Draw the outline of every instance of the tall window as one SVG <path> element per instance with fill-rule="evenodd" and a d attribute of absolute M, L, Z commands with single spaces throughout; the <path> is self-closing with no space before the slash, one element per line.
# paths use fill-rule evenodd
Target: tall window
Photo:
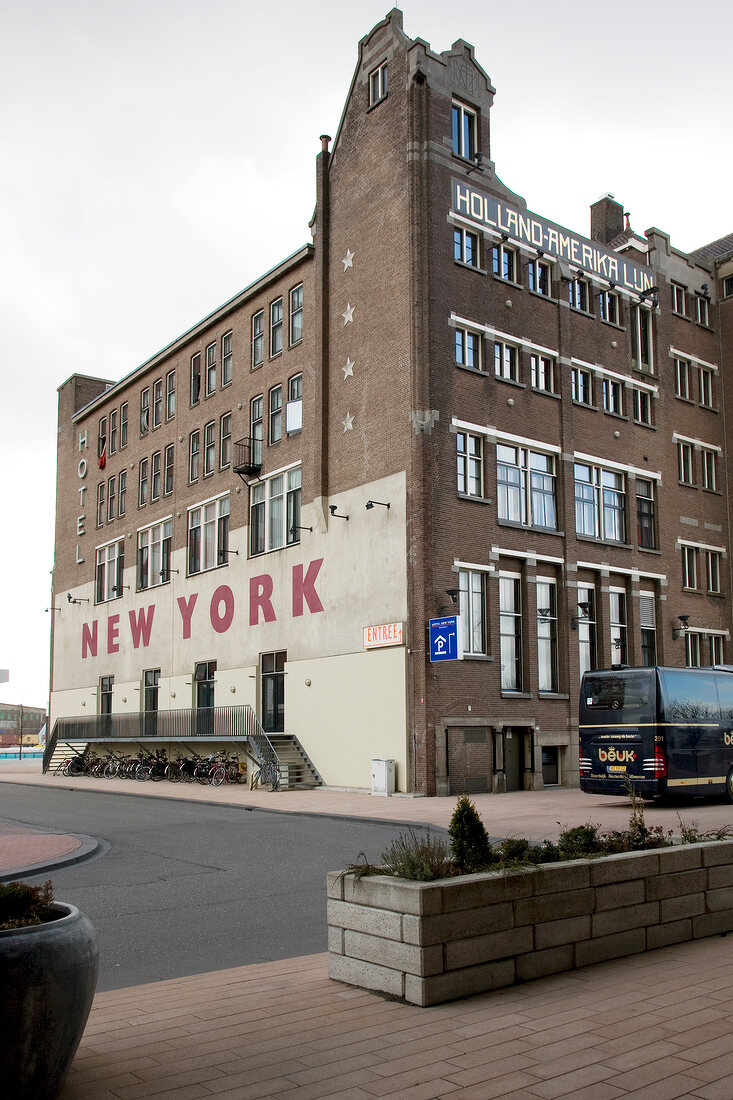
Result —
<path fill-rule="evenodd" d="M 698 367 L 699 401 L 700 405 L 707 408 L 714 408 L 713 395 L 713 371 L 703 367 Z"/>
<path fill-rule="evenodd" d="M 96 510 L 97 514 L 96 524 L 99 528 L 104 525 L 106 512 L 105 511 L 105 495 L 106 487 L 105 482 L 98 483 L 97 492 L 97 506 Z"/>
<path fill-rule="evenodd" d="M 170 420 L 175 415 L 175 388 L 176 372 L 173 370 L 166 375 L 166 420 Z"/>
<path fill-rule="evenodd" d="M 255 555 L 300 542 L 301 468 L 295 467 L 287 472 L 250 486 L 250 554 Z"/>
<path fill-rule="evenodd" d="M 110 411 L 109 418 L 109 453 L 114 454 L 117 449 L 117 432 L 118 414 L 116 409 Z"/>
<path fill-rule="evenodd" d="M 210 396 L 215 392 L 217 379 L 216 354 L 216 343 L 212 343 L 205 348 L 206 364 L 206 396 Z"/>
<path fill-rule="evenodd" d="M 162 379 L 159 379 L 154 382 L 153 389 L 153 428 L 158 428 L 162 422 L 163 384 Z"/>
<path fill-rule="evenodd" d="M 576 530 L 578 534 L 606 541 L 625 542 L 625 485 L 624 474 L 583 463 L 574 463 Z"/>
<path fill-rule="evenodd" d="M 107 417 L 102 417 L 99 422 L 97 456 L 100 460 L 105 453 L 107 446 Z"/>
<path fill-rule="evenodd" d="M 494 359 L 495 375 L 501 379 L 519 382 L 519 362 L 518 349 L 512 345 L 497 341 L 494 345 Z"/>
<path fill-rule="evenodd" d="M 708 299 L 701 295 L 695 295 L 695 316 L 696 322 L 700 325 L 705 326 L 709 326 L 709 306 Z"/>
<path fill-rule="evenodd" d="M 455 261 L 474 267 L 479 267 L 479 242 L 477 234 L 462 228 L 454 228 L 454 257 Z"/>
<path fill-rule="evenodd" d="M 702 478 L 702 485 L 704 489 L 711 491 L 717 490 L 716 451 L 703 448 L 701 452 Z"/>
<path fill-rule="evenodd" d="M 119 474 L 118 493 L 118 516 L 124 516 L 126 513 L 126 499 L 127 477 L 127 471 L 122 470 Z"/>
<path fill-rule="evenodd" d="M 690 366 L 690 362 L 683 358 L 675 358 L 675 392 L 678 397 L 689 400 L 692 396 L 691 391 Z"/>
<path fill-rule="evenodd" d="M 591 585 L 578 585 L 578 612 L 577 621 L 579 653 L 580 674 L 598 668 L 597 653 L 597 624 L 595 587 Z"/>
<path fill-rule="evenodd" d="M 653 369 L 651 314 L 649 310 L 638 305 L 633 305 L 630 310 L 632 349 L 632 365 L 638 369 L 651 373 Z"/>
<path fill-rule="evenodd" d="M 530 290 L 547 297 L 551 294 L 551 272 L 550 265 L 544 262 L 531 260 L 528 265 L 528 285 Z"/>
<path fill-rule="evenodd" d="M 592 397 L 592 377 L 591 372 L 574 366 L 571 370 L 571 393 L 572 399 L 575 403 L 591 406 L 593 402 Z"/>
<path fill-rule="evenodd" d="M 554 456 L 520 447 L 497 444 L 497 514 L 500 519 L 527 526 L 557 529 L 555 460 Z"/>
<path fill-rule="evenodd" d="M 473 655 L 486 655 L 485 586 L 485 574 L 479 571 L 467 570 L 459 570 L 459 606 L 461 622 L 462 646 L 464 654 Z"/>
<path fill-rule="evenodd" d="M 387 62 L 385 61 L 369 74 L 369 102 L 370 106 L 374 105 L 386 96 L 387 92 Z"/>
<path fill-rule="evenodd" d="M 521 617 L 521 582 L 519 574 L 500 574 L 499 581 L 500 636 L 501 664 L 501 689 L 519 692 L 522 688 L 522 640 Z"/>
<path fill-rule="evenodd" d="M 174 444 L 170 444 L 165 447 L 164 470 L 164 494 L 168 495 L 173 492 L 174 480 L 174 472 L 175 450 Z"/>
<path fill-rule="evenodd" d="M 603 405 L 604 411 L 620 415 L 623 413 L 622 400 L 622 385 L 618 380 L 607 377 L 603 377 L 602 384 Z"/>
<path fill-rule="evenodd" d="M 138 532 L 138 573 L 137 584 L 139 591 L 169 582 L 170 578 L 170 564 L 172 533 L 172 520 L 168 519 Z"/>
<path fill-rule="evenodd" d="M 569 281 L 568 286 L 568 299 L 572 308 L 580 311 L 589 312 L 589 285 L 587 280 L 578 277 Z"/>
<path fill-rule="evenodd" d="M 303 421 L 302 402 L 302 374 L 299 373 L 288 380 L 288 400 L 286 406 L 286 433 L 291 434 L 301 430 Z"/>
<path fill-rule="evenodd" d="M 682 545 L 682 584 L 684 588 L 693 589 L 697 589 L 698 585 L 697 576 L 697 548 L 693 546 Z"/>
<path fill-rule="evenodd" d="M 189 442 L 189 482 L 194 482 L 198 480 L 199 476 L 200 431 L 197 429 L 190 433 Z"/>
<path fill-rule="evenodd" d="M 656 549 L 654 482 L 648 479 L 636 478 L 637 525 L 637 541 L 639 546 L 645 549 Z"/>
<path fill-rule="evenodd" d="M 677 446 L 678 452 L 678 478 L 681 483 L 688 484 L 693 484 L 693 445 L 679 440 Z"/>
<path fill-rule="evenodd" d="M 686 290 L 684 286 L 673 283 L 671 288 L 672 294 L 672 309 L 674 313 L 682 316 L 686 316 Z"/>
<path fill-rule="evenodd" d="M 553 358 L 537 353 L 532 353 L 530 357 L 531 379 L 531 384 L 533 388 L 544 392 L 551 393 L 555 393 L 555 362 Z"/>
<path fill-rule="evenodd" d="M 201 392 L 201 354 L 197 353 L 191 357 L 191 405 L 199 404 Z"/>
<path fill-rule="evenodd" d="M 720 568 L 721 554 L 717 551 L 705 550 L 706 581 L 707 589 L 708 593 L 719 594 L 721 590 L 720 583 Z"/>
<path fill-rule="evenodd" d="M 124 540 L 121 539 L 98 549 L 96 555 L 96 569 L 95 602 L 99 603 L 122 597 L 123 589 L 124 557 Z"/>
<path fill-rule="evenodd" d="M 250 407 L 250 435 L 252 442 L 252 457 L 253 461 L 261 465 L 262 461 L 263 431 L 263 410 L 264 400 L 263 395 L 259 395 L 252 399 Z"/>
<path fill-rule="evenodd" d="M 461 328 L 455 328 L 455 359 L 457 364 L 475 369 L 481 369 L 480 348 L 480 337 L 477 333 Z"/>
<path fill-rule="evenodd" d="M 233 354 L 232 345 L 233 335 L 230 331 L 222 337 L 221 345 L 222 369 L 222 376 L 221 383 L 222 387 L 229 385 L 232 381 L 233 373 Z"/>
<path fill-rule="evenodd" d="M 128 403 L 124 402 L 120 408 L 120 449 L 126 447 L 128 439 Z"/>
<path fill-rule="evenodd" d="M 215 422 L 211 421 L 205 425 L 204 432 L 204 477 L 209 476 L 215 472 L 215 456 L 216 426 Z"/>
<path fill-rule="evenodd" d="M 502 244 L 493 247 L 492 255 L 493 273 L 500 278 L 516 283 L 518 270 L 518 259 L 516 251 L 512 247 Z"/>
<path fill-rule="evenodd" d="M 189 509 L 188 552 L 188 571 L 189 575 L 209 570 L 228 563 L 228 540 L 230 504 L 228 495 Z"/>
<path fill-rule="evenodd" d="M 107 521 L 110 522 L 115 519 L 116 493 L 116 479 L 114 475 L 108 479 L 107 496 Z"/>
<path fill-rule="evenodd" d="M 139 490 L 138 505 L 141 507 L 147 504 L 148 499 L 149 477 L 149 462 L 148 457 L 140 460 L 139 469 Z"/>
<path fill-rule="evenodd" d="M 657 663 L 656 642 L 656 631 L 655 598 L 653 592 L 639 592 L 640 604 L 641 653 L 642 657 L 641 664 L 647 667 L 652 667 Z"/>
<path fill-rule="evenodd" d="M 303 287 L 301 283 L 300 285 L 290 290 L 290 342 L 291 346 L 301 341 L 303 334 Z"/>
<path fill-rule="evenodd" d="M 466 159 L 473 160 L 477 149 L 477 113 L 459 101 L 454 101 L 452 107 L 452 147 L 453 153 Z"/>
<path fill-rule="evenodd" d="M 271 389 L 269 393 L 269 443 L 272 444 L 279 442 L 282 437 L 282 386 L 276 386 Z"/>
<path fill-rule="evenodd" d="M 710 657 L 710 665 L 724 664 L 724 658 L 723 637 L 719 635 L 709 635 Z"/>
<path fill-rule="evenodd" d="M 101 676 L 99 684 L 99 711 L 100 715 L 110 715 L 112 712 L 112 705 L 114 677 L 110 675 L 108 676 Z"/>
<path fill-rule="evenodd" d="M 148 432 L 149 428 L 150 398 L 150 389 L 147 387 L 141 391 L 140 402 L 140 434 L 144 435 Z"/>
<path fill-rule="evenodd" d="M 162 476 L 161 463 L 161 451 L 156 451 L 151 458 L 151 491 L 150 496 L 152 501 L 159 499 L 161 491 L 161 480 Z"/>
<path fill-rule="evenodd" d="M 601 319 L 609 323 L 618 324 L 620 315 L 619 304 L 619 297 L 616 292 L 609 290 L 602 290 L 599 295 L 599 311 Z"/>
<path fill-rule="evenodd" d="M 649 391 L 635 388 L 632 390 L 633 410 L 633 417 L 635 422 L 647 426 L 651 426 L 652 422 L 652 397 Z"/>
<path fill-rule="evenodd" d="M 701 657 L 700 634 L 688 630 L 685 634 L 686 667 L 700 667 L 701 661 Z"/>
<path fill-rule="evenodd" d="M 220 427 L 220 465 L 221 469 L 229 467 L 231 460 L 231 448 L 232 416 L 231 412 L 221 416 Z"/>
<path fill-rule="evenodd" d="M 625 589 L 611 589 L 609 594 L 610 608 L 610 629 L 612 660 L 612 664 L 626 664 L 628 655 L 627 648 L 627 630 L 626 597 Z"/>
<path fill-rule="evenodd" d="M 540 692 L 558 692 L 558 650 L 557 627 L 557 595 L 555 582 L 551 580 L 537 579 L 537 632 L 538 654 L 538 686 Z"/>
<path fill-rule="evenodd" d="M 260 310 L 252 317 L 252 368 L 254 369 L 262 365 L 264 356 L 264 311 Z"/>
<path fill-rule="evenodd" d="M 270 305 L 270 357 L 276 356 L 282 352 L 282 335 L 283 303 L 282 298 L 279 298 Z"/>
<path fill-rule="evenodd" d="M 483 484 L 482 437 L 464 432 L 458 432 L 456 436 L 457 442 L 457 491 L 461 494 L 478 497 L 483 497 Z"/>

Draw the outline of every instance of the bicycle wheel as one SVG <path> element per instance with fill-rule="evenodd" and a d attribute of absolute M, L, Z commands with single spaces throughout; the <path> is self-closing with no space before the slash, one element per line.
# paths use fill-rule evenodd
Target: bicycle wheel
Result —
<path fill-rule="evenodd" d="M 151 767 L 148 765 L 140 764 L 135 773 L 135 777 L 138 781 L 143 782 L 149 780 L 151 777 Z"/>
<path fill-rule="evenodd" d="M 117 761 L 109 761 L 106 765 L 103 772 L 104 778 L 111 779 L 116 777 L 119 769 L 119 765 Z"/>
<path fill-rule="evenodd" d="M 211 772 L 210 781 L 212 786 L 219 787 L 223 783 L 225 776 L 225 770 L 223 766 L 218 766 Z"/>

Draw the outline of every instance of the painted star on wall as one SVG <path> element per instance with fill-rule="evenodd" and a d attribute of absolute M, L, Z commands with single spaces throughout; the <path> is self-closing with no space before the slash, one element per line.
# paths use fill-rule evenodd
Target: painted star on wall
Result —
<path fill-rule="evenodd" d="M 344 381 L 348 377 L 353 377 L 353 369 L 355 365 L 355 361 L 352 361 L 348 356 L 347 358 L 346 365 L 341 368 L 344 373 Z"/>
<path fill-rule="evenodd" d="M 347 411 L 346 418 L 342 422 L 344 431 L 344 435 L 348 431 L 353 431 L 353 426 L 354 416 Z"/>
<path fill-rule="evenodd" d="M 341 315 L 344 319 L 344 326 L 348 324 L 353 322 L 353 315 L 355 307 L 351 306 L 350 303 L 347 303 L 346 311 Z"/>
<path fill-rule="evenodd" d="M 347 253 L 345 258 L 341 261 L 344 266 L 344 272 L 351 267 L 353 268 L 353 258 L 355 254 L 354 252 L 347 248 Z"/>

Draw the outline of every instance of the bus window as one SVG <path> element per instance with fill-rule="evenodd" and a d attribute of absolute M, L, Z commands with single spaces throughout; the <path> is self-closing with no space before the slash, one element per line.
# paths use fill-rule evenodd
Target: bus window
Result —
<path fill-rule="evenodd" d="M 667 668 L 659 670 L 661 689 L 660 711 L 667 723 L 718 722 L 720 718 L 720 712 L 716 682 L 720 677 L 712 672 L 707 673 L 703 670 L 681 670 Z"/>
<path fill-rule="evenodd" d="M 639 712 L 650 710 L 654 704 L 652 671 L 634 675 L 615 676 L 586 674 L 583 681 L 583 697 L 582 702 L 588 708 L 594 710 L 607 710 L 633 712 L 638 721 Z"/>
<path fill-rule="evenodd" d="M 729 672 L 718 673 L 717 679 L 721 716 L 722 721 L 733 721 L 733 674 Z"/>

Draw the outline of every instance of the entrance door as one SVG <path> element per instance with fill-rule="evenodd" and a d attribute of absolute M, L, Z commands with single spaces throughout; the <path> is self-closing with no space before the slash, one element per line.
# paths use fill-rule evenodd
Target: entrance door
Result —
<path fill-rule="evenodd" d="M 524 732 L 517 728 L 504 730 L 504 762 L 506 786 L 506 792 L 523 790 L 524 755 Z"/>
<path fill-rule="evenodd" d="M 261 659 L 262 687 L 262 725 L 265 732 L 284 732 L 284 666 L 287 659 L 287 651 L 262 654 Z"/>
<path fill-rule="evenodd" d="M 160 669 L 144 671 L 144 689 L 143 698 L 144 720 L 144 737 L 155 737 L 157 733 L 157 721 Z"/>
<path fill-rule="evenodd" d="M 216 661 L 196 663 L 194 677 L 195 685 L 196 731 L 198 736 L 212 736 L 214 732 L 214 703 L 215 677 L 217 665 Z"/>

